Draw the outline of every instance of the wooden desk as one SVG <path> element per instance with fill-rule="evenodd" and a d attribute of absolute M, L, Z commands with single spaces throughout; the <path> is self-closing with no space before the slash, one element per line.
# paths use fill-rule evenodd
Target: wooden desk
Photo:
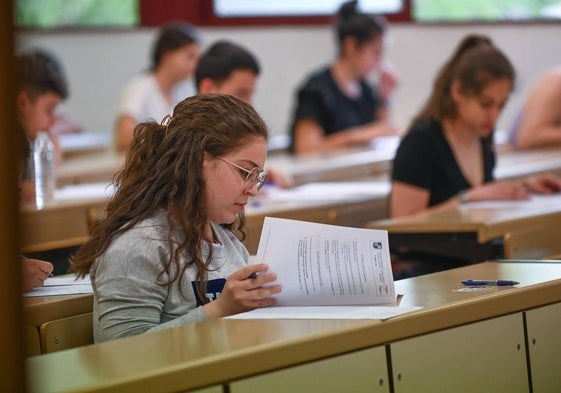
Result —
<path fill-rule="evenodd" d="M 81 132 L 77 133 L 63 134 L 58 135 L 58 141 L 64 157 L 66 159 L 94 152 L 99 153 L 110 149 L 112 144 L 112 136 L 111 132 Z"/>
<path fill-rule="evenodd" d="M 524 208 L 530 202 L 505 202 L 501 208 L 499 204 L 493 208 L 491 204 L 473 204 L 474 207 L 465 206 L 444 211 L 424 212 L 416 215 L 394 219 L 377 220 L 366 225 L 371 228 L 388 230 L 390 237 L 390 243 L 393 249 L 406 249 L 450 256 L 467 257 L 470 246 L 474 250 L 472 262 L 488 259 L 493 248 L 489 244 L 492 240 L 504 237 L 508 232 L 519 231 L 532 227 L 561 223 L 561 196 L 551 196 L 551 203 L 533 205 L 529 208 Z"/>
<path fill-rule="evenodd" d="M 522 151 L 510 150 L 499 153 L 497 160 L 497 166 L 495 170 L 495 177 L 498 179 L 515 179 L 524 177 L 530 175 L 549 172 L 561 176 L 561 149 L 556 148 L 545 148 Z"/>
<path fill-rule="evenodd" d="M 529 392 L 522 318 L 522 313 L 542 306 L 561 302 L 561 263 L 505 263 L 489 262 L 396 282 L 397 291 L 404 294 L 402 304 L 426 306 L 422 310 L 384 321 L 316 320 L 213 320 L 178 328 L 31 358 L 27 362 L 31 392 L 160 392 L 185 391 L 213 385 L 219 393 L 223 384 L 229 384 L 230 392 L 249 392 L 244 386 L 253 384 L 272 392 L 280 391 L 288 384 L 299 386 L 300 380 L 291 378 L 292 372 L 318 366 L 320 370 L 333 370 L 320 376 L 330 382 L 347 381 L 346 376 L 375 379 L 375 385 L 388 392 L 391 384 L 400 392 L 399 387 L 423 378 L 395 360 L 408 350 L 423 347 L 425 342 L 454 337 L 454 348 L 440 344 L 431 347 L 429 354 L 422 350 L 415 359 L 419 366 L 431 365 L 440 357 L 452 353 L 456 360 L 444 366 L 449 369 L 434 368 L 425 377 L 445 384 L 445 378 L 458 378 L 469 383 L 456 385 L 455 391 L 468 392 L 484 383 L 493 391 L 500 391 L 497 384 L 510 380 L 506 386 L 517 392 Z M 472 277 L 517 279 L 521 284 L 515 288 L 495 288 L 476 292 L 455 291 L 462 288 L 459 280 Z M 347 365 L 347 359 L 352 365 L 385 355 L 387 349 L 392 353 L 390 363 L 394 371 L 389 377 L 382 361 L 380 368 L 372 368 L 358 376 Z M 545 313 L 547 320 L 542 320 L 540 326 L 557 328 L 561 326 L 559 314 Z M 559 380 L 560 362 L 551 362 L 548 376 Z M 362 383 L 351 382 L 352 391 L 363 392 Z M 530 357 L 543 359 L 537 350 L 530 348 Z M 297 377 L 319 379 L 317 373 Z M 517 369 L 502 369 L 503 361 Z M 534 383 L 541 379 L 538 372 L 532 375 Z M 480 352 L 473 359 L 469 347 Z M 485 346 L 485 356 L 481 356 L 481 345 Z M 467 368 L 455 369 L 455 363 Z M 488 338 L 496 341 L 489 345 Z M 532 330 L 528 337 L 535 337 Z"/>
<path fill-rule="evenodd" d="M 29 297 L 23 298 L 24 308 L 24 318 L 25 324 L 39 328 L 43 323 L 55 320 L 92 312 L 93 308 L 93 294 L 78 294 L 76 295 L 65 295 L 37 297 Z"/>
<path fill-rule="evenodd" d="M 41 327 L 53 322 L 62 320 L 66 318 L 74 317 L 92 312 L 93 308 L 93 294 L 80 294 L 78 295 L 70 295 L 35 297 L 27 297 L 23 298 L 24 310 L 24 330 L 27 340 L 27 356 L 37 355 L 46 351 L 43 351 L 47 346 L 40 333 Z M 77 333 L 76 336 L 82 336 Z"/>
<path fill-rule="evenodd" d="M 67 158 L 56 168 L 57 186 L 60 187 L 70 184 L 88 183 L 95 182 L 109 182 L 124 163 L 124 155 L 117 153 L 110 149 L 97 152 L 85 153 L 78 156 Z"/>
<path fill-rule="evenodd" d="M 252 254 L 256 252 L 264 217 L 269 216 L 361 227 L 369 221 L 387 217 L 387 208 L 386 204 L 389 187 L 382 179 L 372 179 L 365 183 L 368 192 L 356 194 L 346 194 L 341 190 L 338 194 L 300 200 L 293 198 L 284 200 L 265 195 L 255 199 L 246 209 L 248 236 L 246 243 Z M 88 239 L 90 227 L 95 220 L 103 216 L 109 198 L 96 197 L 72 201 L 56 202 L 40 210 L 30 207 L 22 209 L 22 245 L 24 252 L 33 252 L 81 245 Z"/>
<path fill-rule="evenodd" d="M 27 253 L 78 246 L 84 243 L 89 238 L 89 230 L 95 219 L 103 213 L 108 200 L 104 198 L 94 198 L 63 202 L 56 202 L 41 209 L 33 207 L 22 207 L 20 216 L 22 231 L 21 239 L 22 252 Z"/>

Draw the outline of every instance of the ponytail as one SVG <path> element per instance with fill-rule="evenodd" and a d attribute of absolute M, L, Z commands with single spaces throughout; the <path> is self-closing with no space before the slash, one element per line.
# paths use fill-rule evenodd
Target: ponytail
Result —
<path fill-rule="evenodd" d="M 487 36 L 477 35 L 467 35 L 460 43 L 450 58 L 439 71 L 435 79 L 430 97 L 421 110 L 414 118 L 413 123 L 429 118 L 440 120 L 447 118 L 454 118 L 457 114 L 457 110 L 451 95 L 451 88 L 454 81 L 459 81 L 463 91 L 470 94 L 477 95 L 484 89 L 487 84 L 495 80 L 504 78 L 513 82 L 515 78 L 515 71 L 510 61 L 493 43 Z"/>
<path fill-rule="evenodd" d="M 386 30 L 386 21 L 382 17 L 369 15 L 362 13 L 358 10 L 358 1 L 348 1 L 342 4 L 337 13 L 337 28 L 336 30 L 338 43 L 341 51 L 343 41 L 348 37 L 353 37 L 359 46 L 367 42 L 369 42 L 383 35 Z"/>

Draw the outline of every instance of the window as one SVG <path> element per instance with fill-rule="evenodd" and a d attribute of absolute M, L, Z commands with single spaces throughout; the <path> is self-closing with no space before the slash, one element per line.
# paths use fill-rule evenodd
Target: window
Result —
<path fill-rule="evenodd" d="M 268 17 L 283 16 L 330 16 L 335 14 L 340 6 L 345 0 L 285 0 L 281 1 L 275 0 L 214 0 L 213 5 L 214 14 L 219 17 L 270 16 Z M 400 12 L 403 8 L 403 4 L 402 0 L 363 0 L 359 3 L 361 11 L 376 14 L 390 14 Z"/>
<path fill-rule="evenodd" d="M 198 26 L 284 25 L 297 24 L 332 24 L 333 16 L 343 0 L 15 0 L 15 20 L 18 27 L 48 29 L 66 27 L 119 27 L 158 26 L 170 20 L 179 19 L 187 20 Z M 385 15 L 390 22 L 409 21 L 436 23 L 501 22 L 561 20 L 561 0 L 359 0 L 361 10 L 365 12 Z"/>
<path fill-rule="evenodd" d="M 413 0 L 413 20 L 421 22 L 465 22 L 482 21 L 486 22 L 509 21 L 523 21 L 557 19 L 561 19 L 561 1 L 557 0 L 468 0 L 461 1 L 441 0 Z"/>
<path fill-rule="evenodd" d="M 67 27 L 134 27 L 139 25 L 139 0 L 19 0 L 15 1 L 15 22 L 18 27 L 45 29 Z"/>

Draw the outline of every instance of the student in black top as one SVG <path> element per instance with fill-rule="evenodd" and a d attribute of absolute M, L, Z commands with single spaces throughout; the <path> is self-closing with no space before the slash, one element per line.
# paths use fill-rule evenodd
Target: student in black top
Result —
<path fill-rule="evenodd" d="M 395 129 L 388 124 L 385 104 L 397 82 L 396 76 L 382 69 L 381 73 L 379 89 L 375 89 L 368 85 L 365 79 L 369 73 L 379 66 L 383 48 L 383 39 L 386 27 L 382 19 L 359 13 L 356 9 L 358 1 L 349 1 L 341 6 L 338 15 L 337 36 L 339 48 L 339 56 L 333 64 L 313 74 L 299 90 L 292 128 L 292 149 L 295 153 L 322 151 L 367 143 L 376 137 L 396 134 Z"/>
<path fill-rule="evenodd" d="M 451 208 L 466 201 L 527 199 L 530 192 L 545 193 L 559 192 L 561 188 L 561 179 L 552 175 L 538 175 L 527 178 L 523 181 L 495 181 L 493 175 L 495 158 L 492 135 L 495 123 L 512 91 L 515 77 L 514 68 L 508 59 L 487 37 L 472 35 L 465 38 L 437 76 L 430 97 L 414 120 L 410 129 L 400 144 L 393 162 L 392 189 L 390 200 L 391 217 L 397 217 L 430 210 Z"/>

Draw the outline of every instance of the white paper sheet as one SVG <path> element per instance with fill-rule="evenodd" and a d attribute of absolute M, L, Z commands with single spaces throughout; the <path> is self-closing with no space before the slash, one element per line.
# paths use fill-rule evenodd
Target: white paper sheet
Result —
<path fill-rule="evenodd" d="M 308 201 L 331 201 L 344 200 L 355 197 L 372 197 L 389 194 L 391 187 L 390 182 L 320 182 L 310 183 L 288 189 L 283 189 L 275 187 L 266 187 L 262 195 L 254 198 L 255 204 L 266 203 L 272 201 L 295 201 L 299 202 Z"/>
<path fill-rule="evenodd" d="M 390 258 L 387 231 L 346 227 L 267 217 L 266 216 L 257 253 L 255 260 L 268 264 L 269 270 L 277 275 L 277 283 L 282 286 L 282 292 L 274 297 L 278 300 L 278 306 L 319 306 L 396 304 L 396 297 Z"/>
<path fill-rule="evenodd" d="M 421 307 L 407 306 L 408 307 L 392 306 L 302 306 L 298 307 L 275 307 L 261 308 L 227 317 L 225 318 L 234 319 L 370 319 L 385 320 L 400 315 L 421 309 Z"/>
<path fill-rule="evenodd" d="M 542 210 L 548 207 L 554 208 L 558 207 L 561 211 L 561 193 L 546 195 L 531 195 L 528 200 L 509 200 L 487 201 L 470 202 L 465 204 L 460 204 L 460 209 L 470 210 L 471 209 L 494 209 L 498 210 L 503 209 L 532 210 Z"/>
<path fill-rule="evenodd" d="M 93 293 L 93 290 L 89 276 L 82 279 L 78 279 L 73 274 L 51 277 L 45 280 L 43 287 L 34 288 L 33 291 L 22 294 L 25 297 L 52 296 L 57 295 L 84 294 Z"/>
<path fill-rule="evenodd" d="M 55 190 L 54 199 L 59 202 L 66 201 L 71 201 L 87 199 L 109 199 L 114 195 L 115 189 L 113 185 L 109 183 L 104 182 L 102 183 L 88 183 L 73 185 L 68 185 L 62 188 Z"/>

